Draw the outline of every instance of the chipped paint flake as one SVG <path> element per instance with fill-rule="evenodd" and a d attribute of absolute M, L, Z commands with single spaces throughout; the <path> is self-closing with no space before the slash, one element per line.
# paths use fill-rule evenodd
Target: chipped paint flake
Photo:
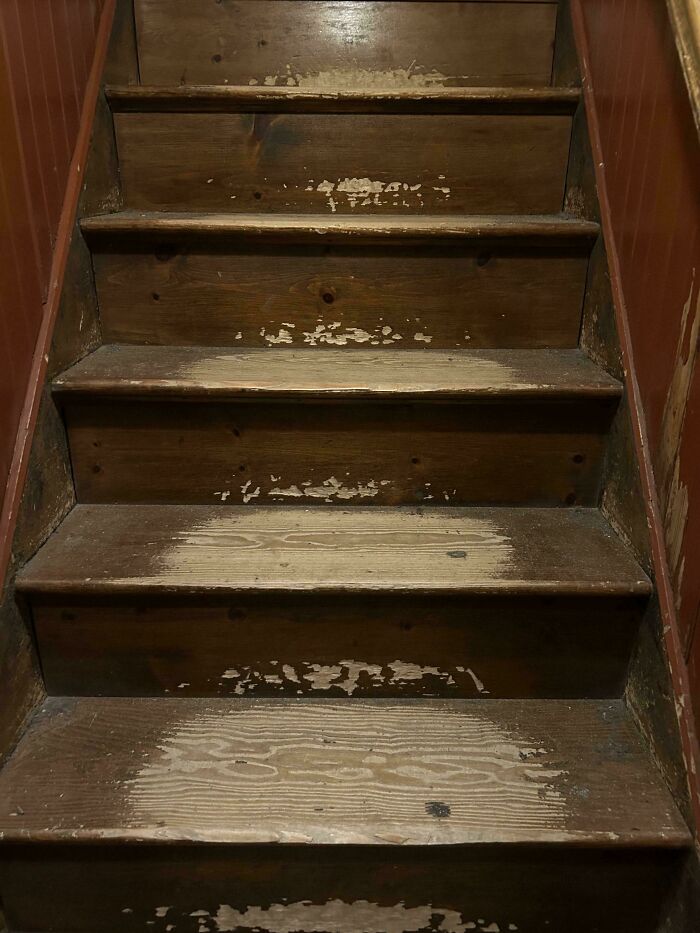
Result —
<path fill-rule="evenodd" d="M 320 88 L 326 91 L 368 89 L 397 89 L 410 87 L 425 88 L 442 87 L 451 84 L 470 83 L 469 76 L 448 75 L 434 68 L 429 69 L 414 61 L 407 67 L 388 69 L 340 68 L 302 73 L 295 69 L 291 63 L 278 73 L 265 75 L 261 80 L 254 77 L 249 80 L 250 85 L 260 84 L 270 87 Z"/>
<path fill-rule="evenodd" d="M 252 485 L 252 481 L 250 479 L 240 487 L 242 495 L 242 500 L 245 505 L 259 496 L 261 492 L 261 487 L 257 486 L 253 491 L 249 491 Z"/>

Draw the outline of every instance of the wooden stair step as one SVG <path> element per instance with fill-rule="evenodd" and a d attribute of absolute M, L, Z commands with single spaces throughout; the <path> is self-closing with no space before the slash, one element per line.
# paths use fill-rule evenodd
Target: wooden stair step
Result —
<path fill-rule="evenodd" d="M 346 88 L 334 89 L 310 89 L 301 87 L 197 85 L 160 86 L 127 85 L 106 87 L 106 94 L 113 112 L 204 113 L 266 112 L 367 113 L 429 113 L 574 114 L 580 100 L 579 88 L 558 87 L 522 88 L 442 87 L 350 90 Z"/>
<path fill-rule="evenodd" d="M 247 508 L 236 506 L 78 505 L 16 579 L 22 592 L 50 594 L 187 593 L 263 593 L 267 592 L 370 593 L 374 592 L 437 593 L 644 596 L 651 592 L 650 581 L 596 509 L 476 508 L 472 509 L 334 508 L 295 509 L 255 506 Z"/>
<path fill-rule="evenodd" d="M 686 846 L 689 833 L 621 702 L 567 701 L 358 701 L 352 704 L 323 701 L 243 701 L 49 698 L 0 776 L 0 838 L 4 843 L 26 840 L 70 843 L 115 841 L 238 844 L 273 843 L 395 845 L 444 845 L 526 843 L 582 843 L 606 846 Z M 425 805 L 434 796 L 450 811 L 448 820 Z M 125 809 L 125 792 L 133 804 Z"/>
<path fill-rule="evenodd" d="M 371 342 L 391 345 L 347 354 L 335 349 L 292 350 L 277 348 L 231 351 L 202 347 L 125 346 L 104 345 L 54 380 L 53 391 L 63 398 L 86 397 L 212 398 L 269 397 L 400 399 L 569 399 L 593 398 L 607 400 L 620 398 L 622 385 L 578 350 L 518 350 L 446 351 L 399 349 L 399 342 L 389 336 Z M 291 324 L 283 338 L 295 328 Z"/>
<path fill-rule="evenodd" d="M 296 215 L 212 215 L 127 212 L 84 219 L 82 229 L 91 246 L 104 337 L 107 342 L 214 345 L 265 346 L 284 327 L 295 346 L 332 344 L 351 350 L 377 338 L 387 326 L 417 348 L 574 347 L 578 344 L 589 251 L 598 225 L 566 217 L 339 217 Z"/>
<path fill-rule="evenodd" d="M 334 243 L 389 244 L 393 245 L 448 242 L 509 243 L 518 246 L 578 246 L 587 251 L 600 232 L 599 225 L 594 222 L 559 214 L 529 215 L 481 215 L 341 216 L 286 213 L 265 214 L 150 211 L 125 210 L 82 218 L 81 227 L 90 244 L 97 247 L 123 236 L 136 236 L 157 241 L 183 237 L 247 240 L 254 239 L 269 242 L 313 243 L 319 245 Z"/>
<path fill-rule="evenodd" d="M 429 929 L 432 919 L 446 930 L 547 928 L 611 933 L 629 923 L 647 933 L 669 882 L 669 874 L 690 843 L 689 833 L 622 702 L 454 701 L 243 701 L 67 698 L 47 700 L 0 776 L 0 849 L 4 902 L 11 929 L 119 933 L 143 929 L 220 930 L 344 930 Z M 37 890 L 52 890 L 51 898 L 36 897 Z"/>

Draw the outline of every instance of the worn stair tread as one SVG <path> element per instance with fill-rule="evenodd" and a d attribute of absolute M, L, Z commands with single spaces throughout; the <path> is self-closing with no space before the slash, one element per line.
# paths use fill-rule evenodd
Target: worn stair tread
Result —
<path fill-rule="evenodd" d="M 16 580 L 19 589 L 36 593 L 136 593 L 319 592 L 416 592 L 641 596 L 649 595 L 652 584 L 597 509 L 574 508 L 368 508 L 228 506 L 138 505 L 77 505 Z M 322 503 L 327 495 L 345 487 L 337 479 L 334 485 L 298 488 L 298 496 Z M 256 489 L 248 482 L 249 493 L 254 497 Z"/>
<path fill-rule="evenodd" d="M 187 85 L 177 86 L 112 86 L 105 88 L 113 112 L 251 112 L 255 111 L 294 112 L 472 113 L 569 114 L 574 112 L 580 99 L 580 89 L 567 87 L 510 88 L 506 87 L 463 87 L 340 89 L 331 90 L 276 86 Z"/>
<path fill-rule="evenodd" d="M 136 235 L 140 238 L 203 237 L 322 243 L 337 242 L 387 243 L 396 244 L 421 241 L 516 241 L 520 244 L 538 243 L 550 245 L 579 244 L 587 248 L 600 231 L 597 223 L 565 215 L 373 215 L 357 216 L 318 214 L 180 212 L 128 210 L 82 218 L 81 227 L 88 240 L 99 247 L 100 240 Z"/>
<path fill-rule="evenodd" d="M 688 845 L 689 834 L 622 701 L 500 700 L 446 701 L 313 701 L 91 698 L 49 698 L 0 776 L 0 837 L 3 841 L 193 843 L 238 844 L 254 843 L 408 845 L 541 843 L 611 847 L 675 847 Z"/>
<path fill-rule="evenodd" d="M 100 347 L 54 381 L 54 392 L 68 396 L 220 397 L 225 398 L 251 395 L 312 397 L 469 398 L 511 397 L 563 399 L 587 397 L 616 398 L 621 394 L 621 385 L 578 350 L 486 350 L 466 351 L 397 349 L 394 345 L 374 350 L 357 349 L 350 354 L 337 349 L 306 349 L 266 348 L 228 351 L 222 348 L 118 345 Z M 288 340 L 292 323 L 275 339 Z"/>

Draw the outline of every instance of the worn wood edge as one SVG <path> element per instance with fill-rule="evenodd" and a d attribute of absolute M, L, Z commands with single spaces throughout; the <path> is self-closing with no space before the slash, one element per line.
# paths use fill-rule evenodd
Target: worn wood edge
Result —
<path fill-rule="evenodd" d="M 408 219 L 396 216 L 348 218 L 323 215 L 186 213 L 121 211 L 113 214 L 88 217 L 82 220 L 81 227 L 89 242 L 99 248 L 102 242 L 120 236 L 157 239 L 162 237 L 232 239 L 322 243 L 356 241 L 367 243 L 403 243 L 451 241 L 492 241 L 511 240 L 549 244 L 579 244 L 585 250 L 599 233 L 599 224 L 561 215 L 532 216 L 465 215 L 445 218 L 434 216 L 414 216 Z"/>
<path fill-rule="evenodd" d="M 534 374 L 541 373 L 541 382 L 517 381 L 515 375 L 510 385 L 494 386 L 474 377 L 465 376 L 463 384 L 458 386 L 439 386 L 439 372 L 461 360 L 496 361 L 501 355 L 506 366 L 511 351 L 480 351 L 382 350 L 380 355 L 402 365 L 416 359 L 435 366 L 435 385 L 415 385 L 372 384 L 371 379 L 358 377 L 356 385 L 331 385 L 330 380 L 313 385 L 284 385 L 260 382 L 258 386 L 236 380 L 239 364 L 245 357 L 257 357 L 264 367 L 266 361 L 282 361 L 304 354 L 305 361 L 339 367 L 351 374 L 358 357 L 366 357 L 361 349 L 350 357 L 342 351 L 326 350 L 293 352 L 266 348 L 257 350 L 224 352 L 216 348 L 183 348 L 181 365 L 190 366 L 204 358 L 216 358 L 224 364 L 226 356 L 230 365 L 230 378 L 206 380 L 202 374 L 190 375 L 185 371 L 166 372 L 169 348 L 157 346 L 145 348 L 127 346 L 103 346 L 66 371 L 53 382 L 52 391 L 57 398 L 88 397 L 112 398 L 133 397 L 195 399 L 230 399 L 246 397 L 316 399 L 325 398 L 406 399 L 472 399 L 476 401 L 492 399 L 573 400 L 585 398 L 611 400 L 621 397 L 622 385 L 591 362 L 588 371 L 588 380 L 575 376 L 547 381 L 549 361 L 562 351 L 538 350 L 522 351 L 532 358 Z M 144 378 L 138 370 L 130 368 L 130 357 L 152 357 L 152 374 Z M 125 351 L 123 358 L 118 361 L 116 374 L 100 375 L 100 365 L 110 365 L 113 350 Z M 585 364 L 588 358 L 576 350 L 568 354 L 573 364 Z"/>
<path fill-rule="evenodd" d="M 659 501 L 652 467 L 640 389 L 637 379 L 619 261 L 611 220 L 610 206 L 606 183 L 597 110 L 590 77 L 588 40 L 580 0 L 570 0 L 575 37 L 583 74 L 583 96 L 589 123 L 596 182 L 600 201 L 602 230 L 607 244 L 611 284 L 636 453 L 644 495 L 644 502 L 649 530 L 654 575 L 662 619 L 663 641 L 668 660 L 675 697 L 675 711 L 679 729 L 691 809 L 697 839 L 700 843 L 700 747 L 688 699 L 691 693 L 681 642 L 665 546 Z M 645 732 L 643 724 L 639 723 L 641 731 Z"/>
<path fill-rule="evenodd" d="M 685 81 L 688 92 L 697 130 L 700 134 L 700 5 L 697 0 L 665 0 Z"/>
<path fill-rule="evenodd" d="M 60 305 L 83 184 L 84 170 L 90 145 L 100 90 L 101 77 L 107 57 L 116 0 L 107 0 L 102 11 L 96 38 L 94 55 L 86 86 L 77 138 L 69 170 L 49 278 L 48 293 L 28 381 L 0 517 L 0 579 L 5 599 L 13 591 L 12 549 L 21 514 L 23 494 L 31 464 L 33 446 L 43 398 L 53 336 Z M 27 717 L 36 703 L 41 702 L 43 686 L 38 682 L 31 685 L 24 703 L 25 709 L 16 715 L 13 730 L 3 736 L 4 747 L 0 749 L 0 758 L 18 741 L 27 724 Z"/>
<path fill-rule="evenodd" d="M 290 87 L 195 85 L 175 87 L 159 86 L 128 86 L 111 84 L 106 87 L 107 97 L 114 112 L 166 113 L 173 112 L 206 113 L 270 112 L 329 113 L 409 113 L 566 115 L 574 112 L 580 98 L 580 90 L 572 87 L 507 88 L 449 88 L 397 90 L 319 91 Z"/>

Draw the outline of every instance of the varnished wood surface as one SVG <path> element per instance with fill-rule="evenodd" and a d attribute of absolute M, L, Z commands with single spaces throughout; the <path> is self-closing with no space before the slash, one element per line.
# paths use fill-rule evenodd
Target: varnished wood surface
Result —
<path fill-rule="evenodd" d="M 318 245 L 335 242 L 396 243 L 423 241 L 433 242 L 463 240 L 486 242 L 514 241 L 521 245 L 590 245 L 599 233 L 599 224 L 562 215 L 389 216 L 333 216 L 328 214 L 306 215 L 277 213 L 273 214 L 136 211 L 129 210 L 82 219 L 81 226 L 90 242 L 98 245 L 123 235 L 160 239 L 183 235 L 222 239 L 263 239 L 269 241 L 314 242 Z"/>
<path fill-rule="evenodd" d="M 365 213 L 541 213 L 561 211 L 572 118 L 566 115 L 488 114 L 458 114 L 452 115 L 359 113 L 115 113 L 115 124 L 126 207 L 143 210 L 201 210 L 361 214 Z"/>
<path fill-rule="evenodd" d="M 324 397 L 435 398 L 516 398 L 573 399 L 587 397 L 609 399 L 620 398 L 621 385 L 578 350 L 443 351 L 394 349 L 394 345 L 375 350 L 360 350 L 350 355 L 336 349 L 298 350 L 279 348 L 229 352 L 203 347 L 176 347 L 102 346 L 55 380 L 54 391 L 61 396 L 223 398 L 256 396 L 320 398 Z"/>
<path fill-rule="evenodd" d="M 605 846 L 687 846 L 690 835 L 621 702 L 525 701 L 314 702 L 116 699 L 50 699 L 36 716 L 30 732 L 0 776 L 0 840 L 69 842 L 119 840 L 136 842 L 356 844 L 383 845 L 494 843 L 565 843 Z"/>
<path fill-rule="evenodd" d="M 99 238 L 93 258 L 104 340 L 112 343 L 183 344 L 247 347 L 272 345 L 282 337 L 288 346 L 354 349 L 382 345 L 386 339 L 398 347 L 469 349 L 480 347 L 575 347 L 578 343 L 587 261 L 587 241 L 564 248 L 543 241 L 537 244 L 464 242 L 365 245 L 362 241 L 349 245 L 271 245 L 265 242 L 199 240 L 187 233 L 165 244 L 141 233 L 126 233 L 112 250 Z"/>
<path fill-rule="evenodd" d="M 466 506 L 481 505 L 597 506 L 605 439 L 617 401 L 612 397 L 544 398 L 508 395 L 422 398 L 310 396 L 302 401 L 291 394 L 229 398 L 72 397 L 65 406 L 78 499 L 83 502 L 239 504 L 253 502 L 301 506 L 326 502 L 350 506 L 436 505 Z"/>
<path fill-rule="evenodd" d="M 175 87 L 171 86 L 113 85 L 105 89 L 113 112 L 270 112 L 441 113 L 488 113 L 573 114 L 581 98 L 579 89 L 566 87 L 523 88 L 416 88 L 385 90 L 367 89 L 361 90 L 287 87 L 192 85 Z"/>
<path fill-rule="evenodd" d="M 521 698 L 610 698 L 622 695 L 629 660 L 645 603 L 644 597 L 559 597 L 419 595 L 415 593 L 324 596 L 313 594 L 231 595 L 210 599 L 200 596 L 101 598 L 82 599 L 77 592 L 50 597 L 32 595 L 32 616 L 48 693 L 59 696 L 286 697 L 295 700 L 302 696 L 341 699 L 368 697 Z"/>
<path fill-rule="evenodd" d="M 649 595 L 650 581 L 596 509 L 411 509 L 405 508 L 305 509 L 181 506 L 78 505 L 18 578 L 18 585 L 24 592 L 97 594 L 122 593 L 347 592 L 395 591 L 488 594 L 565 594 Z"/>
<path fill-rule="evenodd" d="M 201 0 L 137 0 L 136 7 L 142 83 L 148 84 L 287 84 L 327 86 L 498 85 L 549 84 L 551 73 L 556 4 L 546 3 L 435 2 L 313 2 L 293 0 L 250 0 L 244 3 L 218 3 Z"/>

